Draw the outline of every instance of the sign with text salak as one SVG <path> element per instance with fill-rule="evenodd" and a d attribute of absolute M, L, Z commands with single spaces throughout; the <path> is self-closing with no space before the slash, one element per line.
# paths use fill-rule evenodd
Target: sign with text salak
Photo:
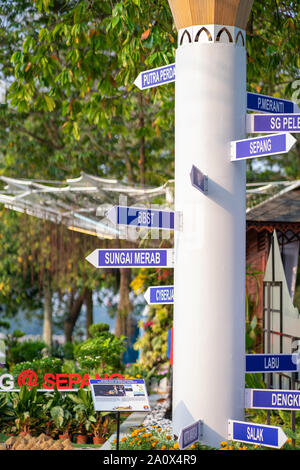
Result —
<path fill-rule="evenodd" d="M 245 389 L 245 408 L 258 409 L 268 409 L 293 410 L 300 410 L 300 390 L 286 390 L 264 389 Z"/>
<path fill-rule="evenodd" d="M 241 160 L 266 156 L 269 156 L 286 153 L 290 150 L 296 141 L 296 140 L 291 134 L 287 133 L 281 133 L 277 134 L 273 134 L 257 138 L 253 138 L 236 141 L 231 142 L 231 161 Z"/>
<path fill-rule="evenodd" d="M 247 114 L 246 117 L 246 133 L 252 133 L 287 132 L 300 133 L 300 114 Z"/>
<path fill-rule="evenodd" d="M 246 373 L 262 373 L 285 372 L 297 372 L 300 368 L 300 354 L 295 353 L 293 354 L 250 354 L 246 355 Z"/>
<path fill-rule="evenodd" d="M 140 268 L 145 267 L 156 268 L 172 268 L 174 265 L 174 249 L 96 249 L 85 259 L 97 268 Z"/>
<path fill-rule="evenodd" d="M 139 74 L 134 83 L 140 90 L 142 90 L 162 85 L 174 82 L 175 80 L 175 63 L 153 69 L 142 72 Z"/>
<path fill-rule="evenodd" d="M 287 437 L 281 428 L 273 426 L 257 424 L 255 423 L 238 421 L 234 420 L 229 420 L 228 425 L 228 439 L 240 442 L 257 445 L 270 447 L 277 448 L 281 448 L 287 440 Z"/>
<path fill-rule="evenodd" d="M 167 211 L 152 209 L 134 207 L 118 206 L 114 206 L 108 211 L 107 216 L 111 222 L 112 222 L 116 225 L 120 225 L 163 229 L 172 230 L 179 227 L 179 214 L 172 211 Z"/>

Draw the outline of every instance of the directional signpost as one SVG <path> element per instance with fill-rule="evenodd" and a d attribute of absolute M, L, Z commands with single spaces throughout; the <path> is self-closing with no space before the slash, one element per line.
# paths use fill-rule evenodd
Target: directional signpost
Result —
<path fill-rule="evenodd" d="M 281 448 L 288 439 L 282 429 L 278 427 L 253 423 L 231 420 L 229 420 L 228 425 L 228 439 L 240 442 L 251 444 L 264 446 L 276 448 Z"/>
<path fill-rule="evenodd" d="M 253 111 L 269 113 L 299 113 L 299 107 L 292 101 L 279 98 L 275 98 L 270 96 L 248 92 L 247 93 L 247 109 Z M 145 71 L 140 73 L 134 83 L 141 90 L 150 88 L 174 82 L 176 78 L 175 68 L 176 66 L 174 62 L 173 64 Z"/>
<path fill-rule="evenodd" d="M 151 209 L 133 207 L 119 206 L 114 206 L 108 211 L 107 216 L 115 225 L 121 225 L 163 229 L 172 230 L 179 227 L 180 220 L 180 216 L 178 212 L 157 210 Z"/>
<path fill-rule="evenodd" d="M 245 389 L 245 408 L 260 409 L 267 409 L 294 410 L 300 410 L 300 390 L 285 390 L 263 389 Z"/>
<path fill-rule="evenodd" d="M 155 268 L 157 267 L 172 268 L 174 264 L 174 253 L 173 249 L 96 249 L 85 259 L 97 268 L 134 268 L 151 267 Z"/>
<path fill-rule="evenodd" d="M 300 370 L 300 355 L 295 353 L 296 354 L 250 354 L 246 355 L 246 373 L 263 373 L 286 372 L 296 372 Z"/>
<path fill-rule="evenodd" d="M 202 437 L 202 433 L 203 421 L 199 420 L 194 423 L 193 424 L 182 429 L 180 433 L 178 442 L 181 450 L 185 449 L 189 447 L 193 444 L 200 441 Z"/>
<path fill-rule="evenodd" d="M 295 103 L 291 101 L 279 98 L 275 98 L 270 96 L 252 93 L 248 92 L 247 95 L 247 109 L 253 111 L 269 113 L 274 113 L 278 114 L 283 113 L 287 114 L 294 113 L 299 113 L 299 108 Z"/>
<path fill-rule="evenodd" d="M 287 133 L 281 133 L 277 134 L 273 134 L 257 138 L 246 139 L 237 141 L 231 142 L 231 160 L 234 161 L 273 155 L 285 153 L 289 152 L 289 151 L 296 141 L 296 140 L 291 134 Z"/>
<path fill-rule="evenodd" d="M 246 117 L 246 132 L 249 133 L 289 132 L 300 133 L 300 114 L 248 114 Z"/>
<path fill-rule="evenodd" d="M 145 293 L 144 296 L 148 304 L 173 304 L 174 302 L 174 286 L 152 286 L 154 287 L 149 287 Z"/>
<path fill-rule="evenodd" d="M 145 71 L 140 73 L 134 82 L 137 87 L 142 90 L 162 85 L 170 83 L 175 81 L 175 64 L 169 64 L 169 65 Z"/>
<path fill-rule="evenodd" d="M 194 187 L 204 193 L 207 193 L 208 189 L 208 177 L 201 172 L 195 165 L 193 165 L 190 174 L 191 182 Z"/>

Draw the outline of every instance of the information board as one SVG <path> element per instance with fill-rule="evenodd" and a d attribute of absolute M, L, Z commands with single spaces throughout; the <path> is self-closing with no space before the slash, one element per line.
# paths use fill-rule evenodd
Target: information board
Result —
<path fill-rule="evenodd" d="M 143 379 L 90 379 L 90 384 L 93 402 L 95 411 L 112 411 L 117 412 L 150 411 L 150 406 L 145 383 Z"/>

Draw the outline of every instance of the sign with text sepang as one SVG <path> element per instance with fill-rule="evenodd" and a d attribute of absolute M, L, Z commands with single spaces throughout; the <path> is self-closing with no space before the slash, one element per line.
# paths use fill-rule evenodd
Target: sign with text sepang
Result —
<path fill-rule="evenodd" d="M 46 373 L 43 377 L 42 383 L 39 383 L 37 373 L 32 370 L 26 370 L 21 372 L 17 378 L 17 383 L 19 387 L 26 386 L 30 388 L 42 386 L 40 390 L 46 391 L 49 390 L 53 390 L 56 388 L 59 390 L 72 390 L 74 385 L 78 385 L 79 389 L 89 386 L 90 378 L 88 374 L 81 375 L 76 373 L 69 374 L 65 373 L 54 374 L 50 373 Z M 5 374 L 0 375 L 0 391 L 8 391 L 15 390 L 15 380 L 12 374 L 5 373 Z M 110 375 L 110 377 L 105 373 L 105 379 L 123 378 L 123 376 L 117 373 Z M 95 373 L 95 379 L 102 379 L 99 375 Z"/>
<path fill-rule="evenodd" d="M 246 139 L 238 141 L 231 142 L 231 160 L 234 161 L 240 160 L 280 154 L 289 152 L 289 151 L 297 140 L 290 134 L 288 133 L 280 133 L 274 134 L 257 138 Z"/>

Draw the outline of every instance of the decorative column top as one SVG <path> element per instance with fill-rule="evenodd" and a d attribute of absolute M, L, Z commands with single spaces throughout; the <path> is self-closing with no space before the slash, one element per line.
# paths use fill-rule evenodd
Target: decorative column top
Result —
<path fill-rule="evenodd" d="M 234 46 L 245 47 L 246 39 L 246 35 L 244 30 L 234 26 L 228 26 L 212 24 L 207 24 L 205 25 L 197 25 L 183 28 L 178 31 L 178 47 L 183 46 L 194 43 L 224 43 L 234 45 Z"/>
<path fill-rule="evenodd" d="M 219 25 L 234 26 L 239 28 L 245 30 L 254 0 L 168 0 L 174 19 L 176 26 L 178 30 L 185 29 L 197 25 Z"/>

